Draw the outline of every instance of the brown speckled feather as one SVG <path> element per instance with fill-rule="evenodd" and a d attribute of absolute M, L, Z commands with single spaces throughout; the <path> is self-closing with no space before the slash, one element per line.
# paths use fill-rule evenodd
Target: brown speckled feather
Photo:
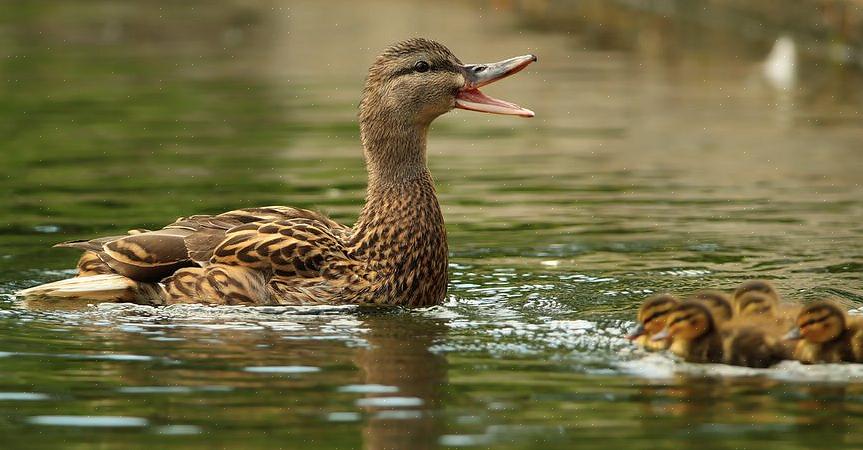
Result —
<path fill-rule="evenodd" d="M 85 251 L 81 258 L 79 260 L 77 266 L 78 272 L 78 276 L 90 276 L 102 274 L 109 274 L 114 272 L 99 256 L 97 252 L 93 251 Z"/>

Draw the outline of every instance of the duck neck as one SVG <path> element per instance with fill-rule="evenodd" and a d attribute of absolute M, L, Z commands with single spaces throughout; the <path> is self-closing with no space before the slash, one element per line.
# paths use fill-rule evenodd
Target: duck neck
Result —
<path fill-rule="evenodd" d="M 440 303 L 445 295 L 447 279 L 447 245 L 444 223 L 431 175 L 427 167 L 425 157 L 427 125 L 408 125 L 376 121 L 377 126 L 373 129 L 363 126 L 362 135 L 369 181 L 365 206 L 355 227 L 352 241 L 356 256 L 368 261 L 368 270 L 376 275 L 375 302 L 411 306 L 420 306 Z"/>
<path fill-rule="evenodd" d="M 429 173 L 426 162 L 426 145 L 428 129 L 428 125 L 422 124 L 410 124 L 395 120 L 379 119 L 375 121 L 375 126 L 361 126 L 361 135 L 369 180 L 368 188 L 370 192 L 374 189 L 408 183 L 421 178 L 425 178 Z"/>

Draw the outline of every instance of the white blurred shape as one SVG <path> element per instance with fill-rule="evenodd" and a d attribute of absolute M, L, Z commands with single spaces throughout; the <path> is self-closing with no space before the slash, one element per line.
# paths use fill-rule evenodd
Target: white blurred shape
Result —
<path fill-rule="evenodd" d="M 794 87 L 796 80 L 797 63 L 796 46 L 791 37 L 787 36 L 780 36 L 776 41 L 763 65 L 762 70 L 763 75 L 770 85 L 776 89 L 783 90 L 789 90 Z"/>

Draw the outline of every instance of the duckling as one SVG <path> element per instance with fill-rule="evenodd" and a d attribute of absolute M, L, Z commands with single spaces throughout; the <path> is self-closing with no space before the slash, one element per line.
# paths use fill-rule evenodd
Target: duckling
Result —
<path fill-rule="evenodd" d="M 730 298 L 722 292 L 714 290 L 703 290 L 696 292 L 690 296 L 691 300 L 699 301 L 705 304 L 711 312 L 716 323 L 723 323 L 732 319 L 734 315 L 734 310 Z"/>
<path fill-rule="evenodd" d="M 709 308 L 702 301 L 688 300 L 679 304 L 669 315 L 666 322 L 666 327 L 661 333 L 654 335 L 652 339 L 657 340 L 672 338 L 671 351 L 688 362 L 703 363 L 717 363 L 760 368 L 768 367 L 784 359 L 786 356 L 779 342 L 760 327 L 729 323 L 722 326 L 718 325 Z"/>
<path fill-rule="evenodd" d="M 855 362 L 863 362 L 863 324 L 859 318 L 849 318 L 841 308 L 829 301 L 820 301 L 805 306 L 799 313 L 796 326 L 783 338 L 787 340 L 797 340 L 793 354 L 794 358 L 805 364 L 822 363 Z"/>
<path fill-rule="evenodd" d="M 780 296 L 774 287 L 770 282 L 763 280 L 749 280 L 739 285 L 735 290 L 732 296 L 732 300 L 735 305 L 738 301 L 738 299 L 748 292 L 758 292 L 773 298 L 777 304 L 780 300 Z"/>
<path fill-rule="evenodd" d="M 215 215 L 195 215 L 181 218 L 162 229 L 122 236 L 57 244 L 85 251 L 81 276 L 27 289 L 17 295 L 53 298 L 106 298 L 106 293 L 119 292 L 115 299 L 155 305 L 194 303 L 258 305 L 287 304 L 364 304 L 410 306 L 427 306 L 442 303 L 447 289 L 448 250 L 445 224 L 426 159 L 427 135 L 432 121 L 456 108 L 489 113 L 533 117 L 533 112 L 512 103 L 488 97 L 479 88 L 512 75 L 538 59 L 531 54 L 485 64 L 463 64 L 447 47 L 431 40 L 416 38 L 397 43 L 384 51 L 370 67 L 359 108 L 360 133 L 368 175 L 366 202 L 354 227 L 344 226 L 317 212 L 282 206 L 241 209 Z"/>
<path fill-rule="evenodd" d="M 735 309 L 735 313 L 737 317 L 769 316 L 775 316 L 778 309 L 778 303 L 777 298 L 757 291 L 749 291 L 735 297 L 734 305 Z"/>
<path fill-rule="evenodd" d="M 786 330 L 794 324 L 800 309 L 799 305 L 783 304 L 778 303 L 778 296 L 754 290 L 750 290 L 736 297 L 735 307 L 736 311 L 735 317 L 753 323 L 760 322 L 764 324 L 778 325 L 782 329 Z"/>
<path fill-rule="evenodd" d="M 671 352 L 690 362 L 705 363 L 715 363 L 722 362 L 722 339 L 713 316 L 707 306 L 698 301 L 688 300 L 676 305 L 666 319 L 666 326 L 661 332 L 652 336 L 650 340 L 659 341 L 669 338 L 672 342 L 669 348 Z"/>
<path fill-rule="evenodd" d="M 664 329 L 667 316 L 670 312 L 679 302 L 678 298 L 670 294 L 661 294 L 649 298 L 643 303 L 639 310 L 637 318 L 638 325 L 628 337 L 629 340 L 642 347 L 650 351 L 665 350 L 670 344 L 670 340 L 653 341 L 650 338 Z"/>

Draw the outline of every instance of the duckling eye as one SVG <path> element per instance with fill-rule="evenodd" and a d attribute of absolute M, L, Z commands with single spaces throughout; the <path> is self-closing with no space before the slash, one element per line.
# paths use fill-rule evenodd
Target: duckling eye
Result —
<path fill-rule="evenodd" d="M 430 69 L 430 66 L 428 62 L 422 60 L 417 62 L 414 66 L 414 68 L 416 71 L 421 73 L 426 72 Z"/>

